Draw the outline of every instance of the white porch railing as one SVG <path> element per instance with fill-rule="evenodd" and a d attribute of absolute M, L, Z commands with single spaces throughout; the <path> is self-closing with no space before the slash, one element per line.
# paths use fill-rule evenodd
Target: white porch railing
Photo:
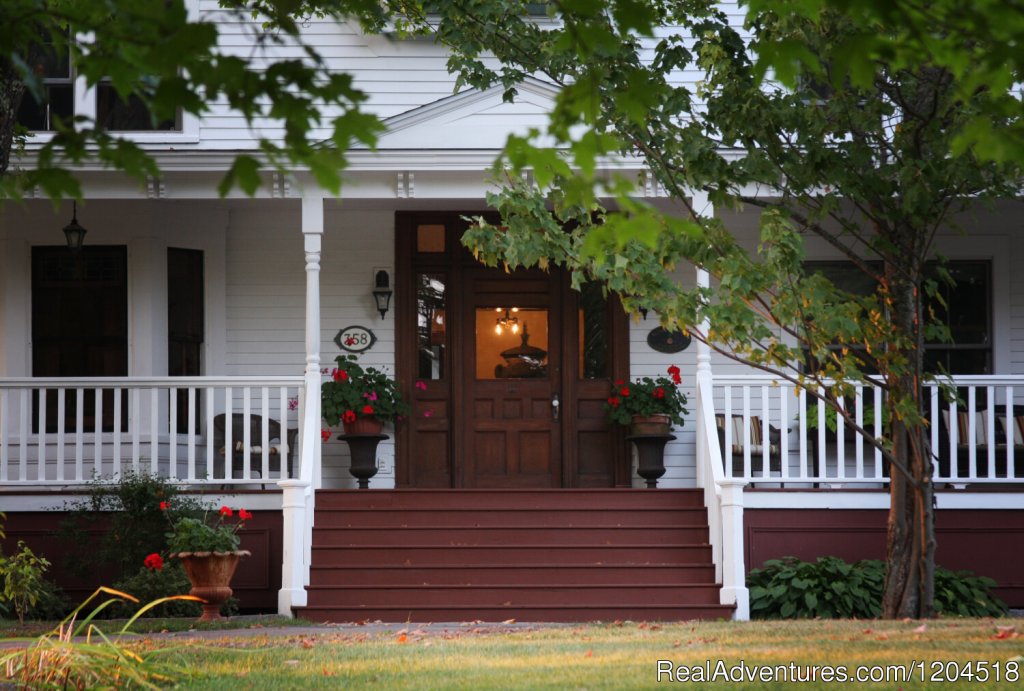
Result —
<path fill-rule="evenodd" d="M 714 430 L 724 459 L 724 476 L 757 484 L 780 483 L 788 487 L 862 485 L 880 486 L 889 482 L 881 451 L 850 427 L 841 415 L 822 405 L 816 405 L 814 397 L 786 382 L 760 375 L 754 376 L 715 377 L 711 393 L 713 400 Z M 932 447 L 935 482 L 959 488 L 969 485 L 1024 483 L 1024 376 L 974 376 L 951 378 L 961 400 L 947 400 L 937 383 L 928 385 L 925 393 L 927 432 Z M 846 402 L 856 424 L 878 437 L 885 417 L 883 391 L 876 385 L 858 385 Z"/>
<path fill-rule="evenodd" d="M 0 487 L 81 485 L 99 479 L 115 479 L 130 471 L 161 476 L 185 486 L 228 486 L 288 478 L 290 460 L 293 474 L 299 473 L 305 388 L 303 377 L 214 377 L 114 378 L 0 378 Z"/>

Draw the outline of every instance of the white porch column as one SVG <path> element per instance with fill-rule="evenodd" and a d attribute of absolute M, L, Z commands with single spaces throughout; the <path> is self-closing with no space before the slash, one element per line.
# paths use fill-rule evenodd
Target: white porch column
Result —
<path fill-rule="evenodd" d="M 285 616 L 293 616 L 292 608 L 306 605 L 307 599 L 306 587 L 309 583 L 312 532 L 316 489 L 320 484 L 321 441 L 320 436 L 321 408 L 320 337 L 320 261 L 324 220 L 324 198 L 322 193 L 308 193 L 303 196 L 301 223 L 305 259 L 306 283 L 304 402 L 300 436 L 300 461 L 297 479 L 280 481 L 284 524 L 282 566 L 282 584 L 278 601 L 279 613 Z"/>
<path fill-rule="evenodd" d="M 750 619 L 749 602 L 749 592 L 745 584 L 745 569 L 743 543 L 743 515 L 744 511 L 743 494 L 744 480 L 728 478 L 720 481 L 723 546 L 723 586 L 720 593 L 720 603 L 725 604 L 735 604 L 734 620 L 745 621 Z"/>

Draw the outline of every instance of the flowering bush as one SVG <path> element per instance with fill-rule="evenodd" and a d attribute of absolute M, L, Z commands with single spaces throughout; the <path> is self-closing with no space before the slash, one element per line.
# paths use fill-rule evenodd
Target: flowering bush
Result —
<path fill-rule="evenodd" d="M 208 519 L 208 511 L 201 519 L 188 515 L 178 515 L 168 502 L 160 502 L 160 508 L 166 515 L 171 527 L 171 532 L 167 533 L 167 546 L 172 555 L 187 552 L 227 552 L 238 551 L 240 544 L 239 529 L 243 527 L 245 521 L 252 518 L 252 514 L 244 509 L 238 509 L 238 521 L 233 523 L 225 522 L 225 518 L 234 518 L 234 511 L 225 505 L 220 508 L 216 519 L 212 524 Z M 162 567 L 162 560 L 158 554 L 153 554 L 145 559 L 145 566 L 155 568 L 156 560 L 151 560 L 152 556 L 158 558 Z"/>
<path fill-rule="evenodd" d="M 364 368 L 357 363 L 356 355 L 342 355 L 335 358 L 338 366 L 330 372 L 331 379 L 322 385 L 321 413 L 324 420 L 330 427 L 341 422 L 353 422 L 359 417 L 373 416 L 382 421 L 395 421 L 399 416 L 406 415 L 408 410 L 395 381 L 385 373 L 373 367 Z"/>
<path fill-rule="evenodd" d="M 678 387 L 681 383 L 680 369 L 674 365 L 668 368 L 668 377 L 660 376 L 656 378 L 644 377 L 632 382 L 621 380 L 615 381 L 605 407 L 611 421 L 618 424 L 629 425 L 633 416 L 666 415 L 675 426 L 683 425 L 683 416 L 689 412 L 684 407 L 687 401 L 686 397 Z"/>

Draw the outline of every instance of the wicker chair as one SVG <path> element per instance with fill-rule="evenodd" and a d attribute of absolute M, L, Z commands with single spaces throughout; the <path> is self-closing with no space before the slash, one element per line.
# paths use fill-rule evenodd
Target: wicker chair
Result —
<path fill-rule="evenodd" d="M 231 417 L 231 467 L 232 479 L 239 479 L 243 475 L 247 457 L 249 462 L 250 477 L 256 476 L 262 479 L 263 437 L 263 417 L 255 414 L 249 415 L 249 448 L 245 449 L 245 414 L 235 412 Z M 225 478 L 225 459 L 228 452 L 226 445 L 226 414 L 219 414 L 214 417 L 213 428 L 215 462 L 214 475 L 217 480 Z M 267 419 L 269 454 L 269 472 L 281 472 L 282 441 L 281 426 L 277 420 Z M 286 476 L 293 477 L 293 461 L 296 449 L 298 429 L 287 429 L 285 438 L 287 443 Z"/>

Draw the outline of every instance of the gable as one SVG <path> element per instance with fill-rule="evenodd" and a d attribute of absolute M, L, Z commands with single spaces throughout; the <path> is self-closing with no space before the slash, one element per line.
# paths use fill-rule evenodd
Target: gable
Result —
<path fill-rule="evenodd" d="M 531 128 L 544 129 L 558 90 L 556 86 L 530 78 L 518 87 L 515 102 L 507 103 L 502 100 L 503 90 L 500 86 L 481 91 L 476 90 L 463 92 L 386 119 L 387 132 L 378 139 L 378 150 L 393 149 L 474 149 L 497 150 L 503 147 L 509 134 L 524 134 Z"/>

